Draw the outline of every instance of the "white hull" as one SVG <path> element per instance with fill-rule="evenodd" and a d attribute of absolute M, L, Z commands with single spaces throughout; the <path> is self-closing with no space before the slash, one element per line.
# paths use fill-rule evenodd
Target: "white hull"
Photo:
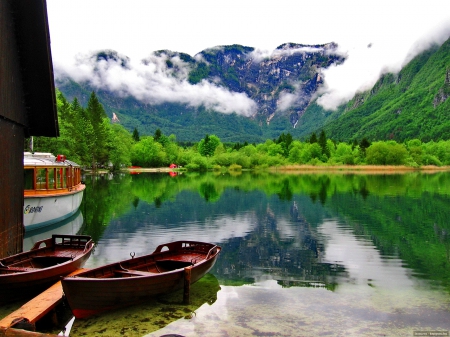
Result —
<path fill-rule="evenodd" d="M 77 212 L 82 201 L 84 189 L 82 189 L 77 191 L 64 194 L 56 194 L 33 196 L 24 196 L 24 204 L 23 219 L 26 232 L 27 231 L 32 230 L 58 222 L 70 217 Z"/>

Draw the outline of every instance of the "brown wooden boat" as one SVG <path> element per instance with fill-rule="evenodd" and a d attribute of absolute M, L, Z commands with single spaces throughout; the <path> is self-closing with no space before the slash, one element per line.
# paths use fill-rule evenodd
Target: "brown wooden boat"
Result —
<path fill-rule="evenodd" d="M 52 237 L 47 239 L 36 242 L 30 251 L 21 253 L 0 259 L 0 303 L 4 303 L 35 295 L 42 291 L 65 276 L 82 267 L 91 254 L 94 244 L 90 236 L 80 235 L 52 235 Z"/>
<path fill-rule="evenodd" d="M 190 267 L 190 283 L 196 282 L 208 272 L 214 265 L 221 248 L 215 244 L 191 241 L 178 241 L 158 246 L 152 254 L 134 258 L 92 269 L 74 276 L 65 277 L 62 281 L 63 291 L 75 318 L 84 318 L 99 313 L 103 311 L 141 302 L 149 298 L 183 288 L 185 272 L 185 268 Z"/>

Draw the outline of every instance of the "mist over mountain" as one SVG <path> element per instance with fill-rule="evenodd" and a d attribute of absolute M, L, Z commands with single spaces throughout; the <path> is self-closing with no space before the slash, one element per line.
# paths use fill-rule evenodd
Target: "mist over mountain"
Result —
<path fill-rule="evenodd" d="M 320 45 L 307 45 L 288 43 L 281 45 L 271 53 L 264 53 L 251 47 L 236 45 L 215 47 L 203 51 L 194 56 L 178 52 L 163 50 L 154 52 L 136 65 L 126 56 L 114 51 L 101 51 L 88 55 L 80 55 L 72 68 L 55 69 L 56 87 L 71 101 L 76 96 L 84 106 L 91 92 L 95 91 L 110 118 L 115 113 L 123 125 L 131 131 L 136 127 L 142 135 L 154 133 L 158 127 L 165 134 L 175 134 L 179 141 L 197 141 L 207 134 L 215 134 L 225 141 L 240 141 L 257 142 L 289 132 L 296 137 L 305 137 L 324 128 L 333 135 L 344 140 L 367 136 L 373 139 L 403 139 L 407 137 L 421 137 L 421 130 L 407 126 L 417 120 L 422 120 L 423 100 L 434 100 L 440 89 L 439 103 L 432 110 L 426 107 L 424 114 L 429 117 L 448 110 L 445 81 L 446 71 L 450 66 L 447 41 L 441 46 L 433 46 L 412 60 L 396 75 L 387 73 L 367 92 L 359 93 L 348 103 L 335 108 L 322 102 L 327 92 L 324 83 L 324 77 L 327 72 L 342 66 L 347 60 L 335 43 Z M 419 100 L 410 101 L 410 97 L 420 93 L 428 93 Z M 439 131 L 427 131 L 429 136 L 439 137 Z M 401 131 L 392 117 L 400 117 Z M 393 109 L 398 112 L 387 112 L 380 114 L 380 110 Z M 437 122 L 427 124 L 431 128 L 438 128 Z M 396 110 L 391 101 L 396 101 Z M 415 117 L 409 116 L 414 111 Z"/>

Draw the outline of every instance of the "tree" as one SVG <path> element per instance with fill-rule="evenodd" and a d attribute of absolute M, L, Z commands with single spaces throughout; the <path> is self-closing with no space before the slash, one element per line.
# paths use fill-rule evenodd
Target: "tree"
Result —
<path fill-rule="evenodd" d="M 159 142 L 160 138 L 161 138 L 162 134 L 161 130 L 158 128 L 155 132 L 154 136 L 154 140 L 158 142 Z"/>
<path fill-rule="evenodd" d="M 361 141 L 359 145 L 360 147 L 361 153 L 362 151 L 363 156 L 365 156 L 366 152 L 366 150 L 369 146 L 370 148 L 371 143 L 367 140 L 368 139 L 364 137 Z"/>
<path fill-rule="evenodd" d="M 98 163 L 99 165 L 106 164 L 108 160 L 108 152 L 109 152 L 107 147 L 108 141 L 107 137 L 109 132 L 108 128 L 109 126 L 109 120 L 102 105 L 99 101 L 95 93 L 96 92 L 92 92 L 89 99 L 86 110 L 88 116 L 92 125 L 94 132 L 94 145 L 92 155 L 92 165 L 95 169 Z M 108 124 L 104 122 L 105 119 L 108 120 Z"/>
<path fill-rule="evenodd" d="M 316 133 L 315 132 L 313 133 L 312 134 L 309 141 L 311 144 L 316 143 L 318 142 Z"/>
<path fill-rule="evenodd" d="M 132 146 L 131 153 L 131 161 L 133 165 L 141 166 L 146 167 L 156 167 L 167 166 L 168 162 L 166 154 L 163 149 L 162 145 L 159 143 L 154 141 L 153 137 L 143 137 L 140 141 Z"/>
<path fill-rule="evenodd" d="M 324 130 L 322 130 L 320 135 L 319 138 L 318 143 L 320 146 L 322 150 L 322 154 L 326 156 L 328 159 L 330 156 L 330 151 L 327 146 L 327 138 Z"/>
<path fill-rule="evenodd" d="M 216 148 L 221 144 L 220 140 L 217 136 L 213 135 L 210 136 L 207 134 L 204 139 L 201 140 L 198 145 L 198 150 L 199 152 L 202 156 L 211 157 L 213 156 Z"/>
<path fill-rule="evenodd" d="M 123 166 L 127 166 L 131 164 L 131 158 L 130 154 L 133 143 L 133 139 L 130 134 L 122 125 L 118 124 L 112 124 L 110 132 L 111 132 L 110 139 L 112 141 L 110 154 L 110 158 L 112 165 L 113 170 L 119 170 Z"/>
<path fill-rule="evenodd" d="M 135 142 L 139 142 L 140 138 L 139 132 L 138 131 L 136 127 L 135 127 L 133 132 L 132 137 Z"/>
<path fill-rule="evenodd" d="M 404 164 L 408 154 L 407 150 L 403 144 L 399 144 L 394 141 L 390 141 L 386 142 L 378 141 L 380 142 L 374 142 L 366 151 L 366 159 L 368 164 L 381 165 L 399 165 Z"/>

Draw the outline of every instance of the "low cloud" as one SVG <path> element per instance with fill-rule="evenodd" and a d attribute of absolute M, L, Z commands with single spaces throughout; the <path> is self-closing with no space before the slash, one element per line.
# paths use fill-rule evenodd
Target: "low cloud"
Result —
<path fill-rule="evenodd" d="M 256 49 L 248 54 L 248 58 L 250 58 L 256 62 L 260 62 L 267 59 L 275 59 L 284 56 L 289 56 L 300 53 L 313 53 L 322 52 L 325 50 L 323 47 L 305 46 L 300 46 L 296 48 L 286 48 L 271 50 Z"/>
<path fill-rule="evenodd" d="M 189 64 L 183 61 L 177 56 L 170 56 L 164 53 L 151 55 L 138 64 L 134 64 L 131 60 L 114 52 L 110 52 L 119 57 L 98 59 L 97 54 L 87 55 L 77 55 L 75 63 L 63 65 L 55 63 L 55 76 L 58 81 L 68 77 L 77 82 L 88 82 L 97 89 L 106 89 L 114 92 L 122 97 L 132 96 L 144 103 L 159 104 L 166 102 L 186 104 L 193 107 L 203 106 L 225 114 L 236 113 L 248 117 L 254 115 L 257 111 L 257 104 L 244 93 L 236 93 L 217 86 L 205 80 L 195 85 L 190 84 L 187 79 L 190 69 Z"/>
<path fill-rule="evenodd" d="M 328 110 L 335 110 L 341 105 L 346 103 L 353 98 L 356 93 L 363 92 L 372 88 L 383 74 L 390 73 L 397 73 L 410 61 L 416 56 L 433 45 L 436 44 L 440 45 L 450 37 L 450 22 L 443 22 L 442 24 L 438 24 L 435 29 L 425 33 L 420 39 L 407 38 L 393 35 L 391 39 L 383 38 L 373 41 L 361 42 L 359 46 L 347 48 L 345 42 L 339 47 L 338 52 L 345 56 L 345 63 L 338 65 L 334 65 L 321 71 L 324 78 L 324 85 L 319 92 L 318 104 Z"/>

